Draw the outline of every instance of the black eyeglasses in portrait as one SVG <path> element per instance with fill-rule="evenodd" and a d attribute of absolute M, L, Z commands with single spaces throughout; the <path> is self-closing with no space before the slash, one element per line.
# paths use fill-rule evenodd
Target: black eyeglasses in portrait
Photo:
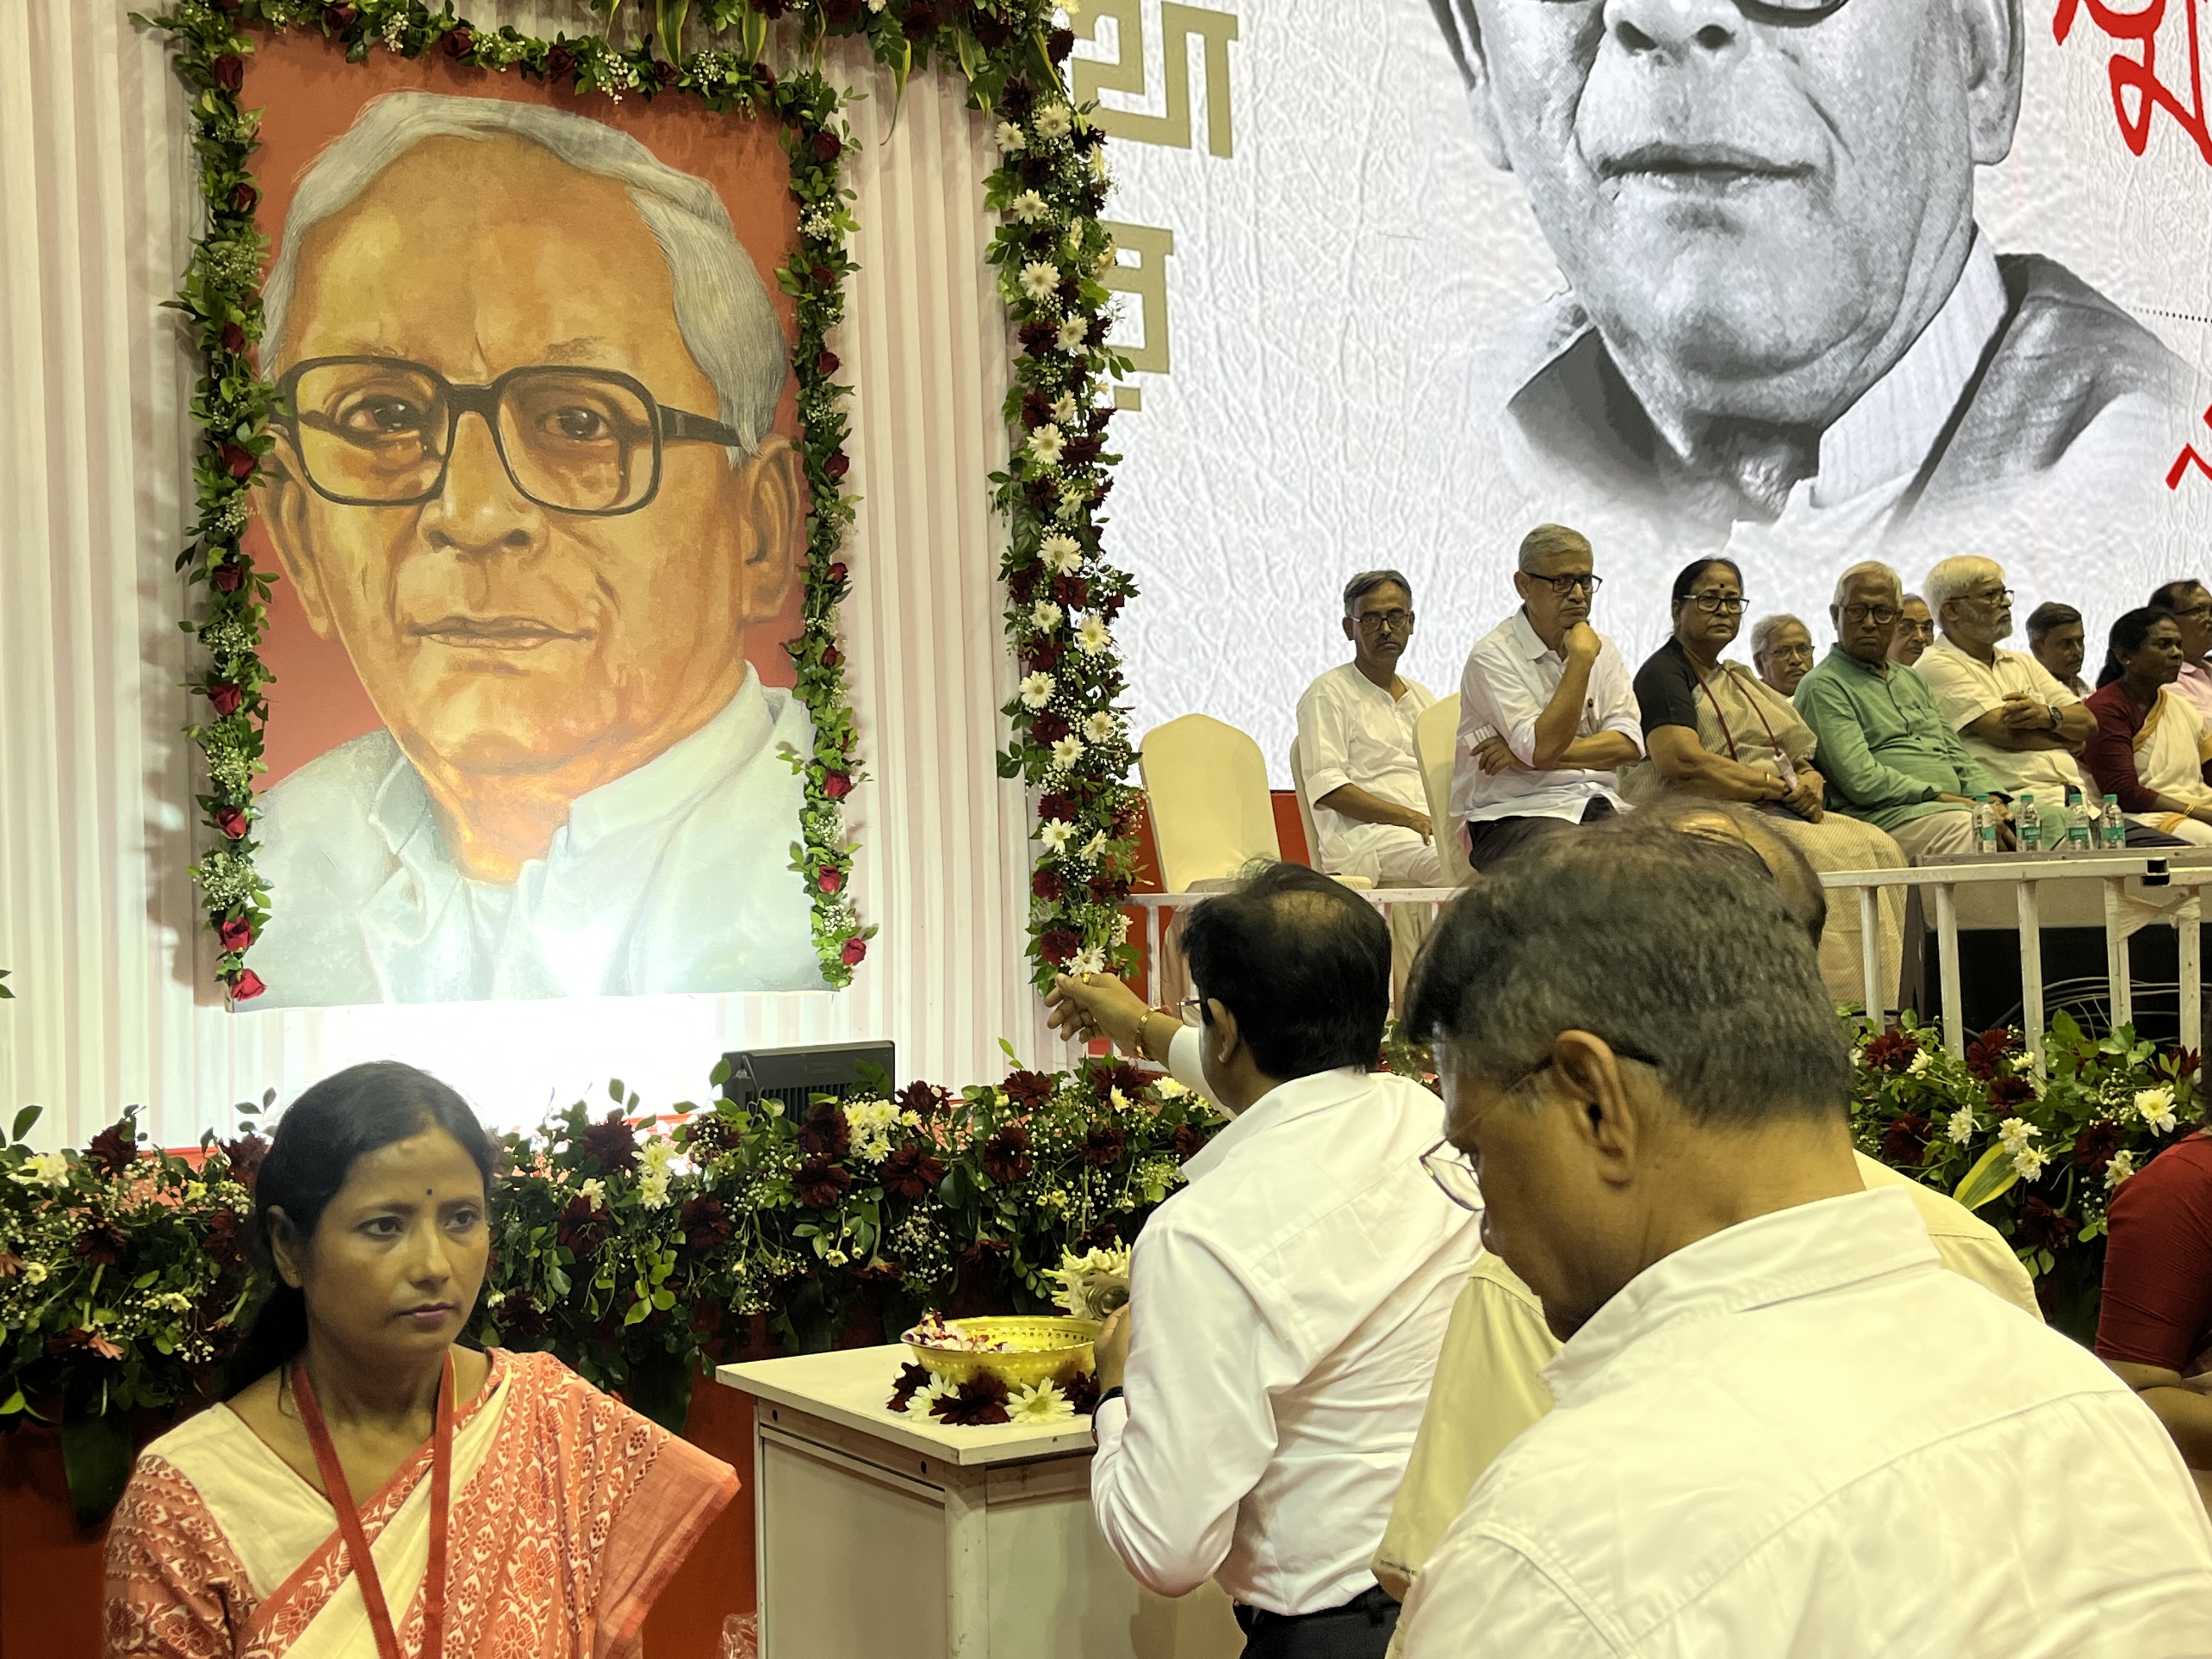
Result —
<path fill-rule="evenodd" d="M 512 368 L 487 385 L 457 386 L 422 363 L 377 356 L 333 356 L 302 361 L 278 380 L 278 390 L 291 413 L 281 418 L 312 488 L 340 505 L 391 507 L 417 505 L 441 493 L 461 416 L 472 411 L 485 420 L 502 464 L 518 492 L 539 507 L 571 514 L 608 517 L 635 511 L 653 500 L 661 477 L 663 446 L 683 441 L 742 447 L 741 435 L 717 419 L 660 404 L 638 380 L 618 371 L 555 364 Z"/>

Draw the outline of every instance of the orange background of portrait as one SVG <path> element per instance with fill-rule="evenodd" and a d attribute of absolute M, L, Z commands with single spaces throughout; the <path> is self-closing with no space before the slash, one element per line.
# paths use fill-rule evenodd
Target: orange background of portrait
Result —
<path fill-rule="evenodd" d="M 269 40 L 250 59 L 240 105 L 262 110 L 261 145 L 252 163 L 263 196 L 256 216 L 274 255 L 300 177 L 321 150 L 350 127 L 368 102 L 391 92 L 413 89 L 557 106 L 607 123 L 635 137 L 669 166 L 702 179 L 717 191 L 775 305 L 788 342 L 796 338 L 795 302 L 777 288 L 774 271 L 797 240 L 797 208 L 788 191 L 789 167 L 773 119 L 712 112 L 687 95 L 649 102 L 634 94 L 619 105 L 603 94 L 579 95 L 508 72 L 458 66 L 436 53 L 410 61 L 379 52 L 363 64 L 347 64 L 341 49 L 311 31 L 295 30 Z M 243 539 L 258 570 L 277 575 L 261 658 L 275 678 L 265 738 L 264 789 L 337 744 L 374 730 L 382 724 L 340 643 L 316 636 L 257 519 Z M 789 687 L 795 675 L 781 643 L 801 632 L 802 584 L 795 580 L 781 616 L 750 631 L 746 653 L 764 684 Z M 774 429 L 796 441 L 799 434 L 794 385 L 787 381 Z"/>

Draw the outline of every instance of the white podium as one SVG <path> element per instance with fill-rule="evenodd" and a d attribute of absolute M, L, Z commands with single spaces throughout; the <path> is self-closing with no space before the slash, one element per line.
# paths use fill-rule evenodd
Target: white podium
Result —
<path fill-rule="evenodd" d="M 1225 1596 L 1212 1583 L 1178 1601 L 1152 1595 L 1128 1576 L 1095 1526 L 1089 1503 L 1090 1419 L 1082 1417 L 1050 1425 L 957 1428 L 884 1408 L 906 1350 L 896 1346 L 721 1366 L 716 1380 L 755 1396 L 755 1501 L 761 1659 L 1233 1659 L 1243 1644 Z"/>

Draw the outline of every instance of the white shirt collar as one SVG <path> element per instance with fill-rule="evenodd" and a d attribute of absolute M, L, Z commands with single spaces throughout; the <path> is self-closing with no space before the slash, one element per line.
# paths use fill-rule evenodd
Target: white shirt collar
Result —
<path fill-rule="evenodd" d="M 1506 621 L 1520 655 L 1528 660 L 1538 661 L 1553 653 L 1553 650 L 1536 635 L 1523 607 L 1516 609 Z"/>
<path fill-rule="evenodd" d="M 1909 1268 L 1940 1265 L 1940 1258 L 1910 1196 L 1899 1188 L 1883 1188 L 1789 1207 L 1736 1224 L 1676 1251 L 1648 1267 L 1605 1304 L 1542 1370 L 1557 1403 L 1565 1407 L 1575 1391 L 1600 1386 L 1601 1374 L 1632 1346 L 1668 1328 L 1827 1292 Z"/>
<path fill-rule="evenodd" d="M 1229 1121 L 1182 1169 L 1188 1181 L 1195 1181 L 1225 1161 L 1232 1152 L 1268 1130 L 1357 1098 L 1369 1087 L 1369 1073 L 1349 1067 L 1310 1074 L 1279 1085 Z"/>
<path fill-rule="evenodd" d="M 1940 311 L 1893 367 L 1821 434 L 1814 503 L 1825 507 L 1881 487 L 1910 481 L 1932 452 L 2005 317 L 2009 306 L 2002 276 L 1987 239 L 1977 232 L 1966 264 Z"/>

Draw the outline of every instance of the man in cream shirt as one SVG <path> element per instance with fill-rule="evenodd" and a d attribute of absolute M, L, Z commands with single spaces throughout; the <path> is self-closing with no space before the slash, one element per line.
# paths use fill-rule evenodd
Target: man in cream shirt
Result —
<path fill-rule="evenodd" d="M 2150 1411 L 2091 1354 L 1942 1266 L 1909 1195 L 1865 1188 L 1850 1149 L 1849 1054 L 1803 930 L 1751 851 L 1654 825 L 1626 826 L 1536 847 L 1459 898 L 1433 933 L 1408 1006 L 1411 1033 L 1435 1046 L 1455 1158 L 1437 1159 L 1439 1182 L 1480 1199 L 1484 1239 L 1534 1294 L 1560 1349 L 1540 1374 L 1556 1405 L 1489 1466 L 1414 1588 L 1402 1619 L 1407 1659 L 1563 1659 L 1632 1653 L 1648 1659 L 1868 1659 L 1910 1653 L 1965 1659 L 2172 1659 L 2212 1651 L 2212 1528 L 2176 1451 Z"/>
<path fill-rule="evenodd" d="M 1399 572 L 1386 569 L 1360 573 L 1346 583 L 1342 628 L 1355 649 L 1353 662 L 1327 671 L 1310 685 L 1298 703 L 1297 739 L 1301 776 L 1320 845 L 1314 849 L 1317 866 L 1329 872 L 1404 886 L 1437 887 L 1443 881 L 1413 735 L 1416 722 L 1436 699 L 1427 688 L 1397 672 L 1416 624 L 1410 582 Z"/>
<path fill-rule="evenodd" d="M 1339 884 L 1304 866 L 1283 863 L 1188 913 L 1183 944 L 1204 1023 L 1195 1029 L 1152 1012 L 1117 981 L 1060 979 L 1050 997 L 1055 1023 L 1164 1062 L 1234 1119 L 1185 1167 L 1189 1183 L 1158 1210 L 1133 1246 L 1129 1307 L 1100 1335 L 1092 1498 L 1099 1528 L 1133 1575 L 1157 1594 L 1179 1596 L 1212 1577 L 1236 1602 L 1249 1659 L 1382 1659 L 1399 1610 L 1370 1570 L 1417 1429 L 1452 1301 L 1479 1250 L 1475 1221 L 1429 1182 L 1419 1160 L 1442 1133 L 1441 1103 L 1417 1082 L 1370 1071 L 1390 1003 L 1389 933 L 1376 911 Z"/>
<path fill-rule="evenodd" d="M 376 100 L 302 177 L 268 286 L 264 363 L 289 400 L 258 506 L 313 628 L 343 645 L 383 726 L 313 760 L 265 793 L 258 832 L 274 914 L 251 957 L 274 1006 L 819 988 L 807 891 L 789 862 L 804 800 L 793 760 L 812 757 L 811 722 L 789 692 L 764 688 L 745 659 L 746 635 L 779 615 L 794 576 L 802 497 L 796 452 L 772 428 L 788 371 L 781 324 L 714 189 L 661 163 L 632 137 L 576 113 L 502 100 L 403 92 Z"/>

